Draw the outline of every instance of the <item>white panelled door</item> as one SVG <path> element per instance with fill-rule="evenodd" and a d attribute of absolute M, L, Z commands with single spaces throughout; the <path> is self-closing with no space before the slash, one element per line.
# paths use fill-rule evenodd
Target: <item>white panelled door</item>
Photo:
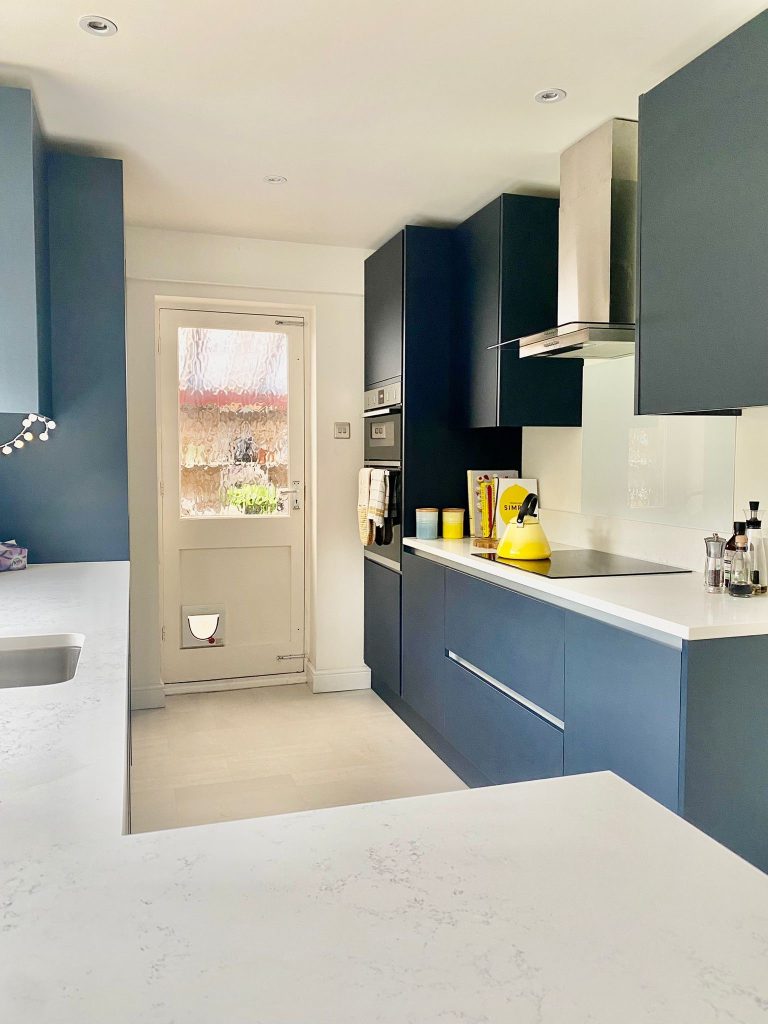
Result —
<path fill-rule="evenodd" d="M 162 676 L 165 683 L 252 677 L 303 672 L 305 544 L 304 519 L 304 326 L 302 317 L 170 309 L 160 310 L 159 378 L 162 630 Z"/>

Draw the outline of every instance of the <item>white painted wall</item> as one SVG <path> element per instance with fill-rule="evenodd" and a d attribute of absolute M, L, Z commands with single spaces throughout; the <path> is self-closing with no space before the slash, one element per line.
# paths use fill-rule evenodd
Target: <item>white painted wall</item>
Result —
<path fill-rule="evenodd" d="M 538 479 L 542 513 L 542 524 L 551 539 L 571 545 L 588 547 L 700 570 L 703 564 L 704 536 L 713 530 L 730 535 L 733 519 L 744 519 L 743 510 L 752 497 L 768 506 L 768 408 L 745 409 L 736 420 L 732 474 L 723 480 L 723 512 L 705 527 L 699 524 L 689 528 L 587 513 L 583 509 L 582 428 L 525 428 L 523 432 L 523 475 Z M 700 461 L 702 448 L 707 442 L 706 422 L 699 418 L 700 429 L 690 429 L 684 442 L 691 450 L 683 454 Z M 604 480 L 605 487 L 615 486 L 619 501 L 626 479 Z"/>
<path fill-rule="evenodd" d="M 155 305 L 158 295 L 214 300 L 220 303 L 266 302 L 312 308 L 315 330 L 311 347 L 310 545 L 308 569 L 310 604 L 308 628 L 308 678 L 315 691 L 370 686 L 370 674 L 363 662 L 363 562 L 355 515 L 357 471 L 362 461 L 363 325 L 363 262 L 369 251 L 365 250 L 128 227 L 126 231 L 129 506 L 131 538 L 131 683 L 133 708 L 161 706 L 163 698 L 160 670 L 157 471 L 157 421 L 155 403 Z M 352 440 L 337 441 L 333 439 L 333 420 L 352 422 Z"/>

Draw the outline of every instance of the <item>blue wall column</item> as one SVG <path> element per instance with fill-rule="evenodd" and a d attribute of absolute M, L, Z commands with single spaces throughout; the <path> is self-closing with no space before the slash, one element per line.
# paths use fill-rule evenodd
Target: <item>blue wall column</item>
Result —
<path fill-rule="evenodd" d="M 47 163 L 49 222 L 52 399 L 57 428 L 46 443 L 36 441 L 10 456 L 0 456 L 0 541 L 12 537 L 29 549 L 31 562 L 122 560 L 128 558 L 127 440 L 126 435 L 124 239 L 122 192 L 122 165 L 120 161 L 49 152 Z M 20 430 L 19 417 L 0 416 L 0 441 Z"/>

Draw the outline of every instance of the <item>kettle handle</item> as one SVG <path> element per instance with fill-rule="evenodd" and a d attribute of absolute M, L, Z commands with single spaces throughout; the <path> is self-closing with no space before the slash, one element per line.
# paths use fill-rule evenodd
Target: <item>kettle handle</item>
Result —
<path fill-rule="evenodd" d="M 535 516 L 538 502 L 538 495 L 532 492 L 531 491 L 525 498 L 520 508 L 517 518 L 517 525 L 523 525 L 526 515 Z"/>

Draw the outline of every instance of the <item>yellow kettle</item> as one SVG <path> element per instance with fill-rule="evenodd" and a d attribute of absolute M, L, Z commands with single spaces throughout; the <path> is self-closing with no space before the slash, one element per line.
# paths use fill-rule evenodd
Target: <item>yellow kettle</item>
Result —
<path fill-rule="evenodd" d="M 536 515 L 538 496 L 534 493 L 529 493 L 520 507 L 517 518 L 510 521 L 497 548 L 497 556 L 504 559 L 527 560 L 541 560 L 548 559 L 552 553 L 550 545 Z"/>

